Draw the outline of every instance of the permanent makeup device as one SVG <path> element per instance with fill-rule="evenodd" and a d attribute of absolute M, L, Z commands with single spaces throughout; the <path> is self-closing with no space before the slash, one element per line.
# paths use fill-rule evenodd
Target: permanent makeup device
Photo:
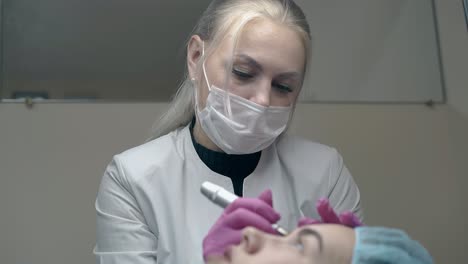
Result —
<path fill-rule="evenodd" d="M 236 195 L 213 183 L 207 181 L 201 184 L 201 193 L 206 196 L 209 200 L 223 208 L 227 207 L 231 203 L 239 197 Z M 277 232 L 277 233 L 283 236 L 288 235 L 288 232 L 276 223 L 271 225 Z"/>

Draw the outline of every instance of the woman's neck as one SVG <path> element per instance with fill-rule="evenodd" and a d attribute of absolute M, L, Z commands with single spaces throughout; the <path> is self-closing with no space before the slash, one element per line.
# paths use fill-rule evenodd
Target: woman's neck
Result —
<path fill-rule="evenodd" d="M 211 141 L 211 140 L 206 134 L 201 127 L 200 123 L 198 122 L 196 122 L 193 131 L 193 135 L 197 143 L 208 149 L 219 152 L 223 152 L 218 146 Z"/>

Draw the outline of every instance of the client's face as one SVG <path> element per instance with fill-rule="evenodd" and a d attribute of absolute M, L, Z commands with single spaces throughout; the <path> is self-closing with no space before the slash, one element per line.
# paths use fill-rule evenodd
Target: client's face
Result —
<path fill-rule="evenodd" d="M 232 247 L 227 251 L 224 257 L 218 258 L 208 262 L 220 264 L 230 263 L 235 264 L 247 264 L 251 263 L 260 264 L 266 263 L 271 264 L 283 264 L 287 263 L 304 264 L 327 263 L 342 264 L 347 264 L 351 263 L 355 238 L 354 230 L 340 225 L 322 224 L 324 225 L 311 225 L 302 227 L 297 229 L 289 235 L 285 237 L 276 236 L 264 233 L 254 228 L 248 227 L 243 230 L 243 238 L 240 244 Z"/>

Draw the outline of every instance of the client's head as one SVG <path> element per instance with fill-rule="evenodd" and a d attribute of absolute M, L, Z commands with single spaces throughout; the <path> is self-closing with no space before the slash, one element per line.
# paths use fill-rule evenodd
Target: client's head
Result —
<path fill-rule="evenodd" d="M 233 246 L 227 250 L 224 256 L 209 262 L 222 264 L 229 263 L 234 264 L 238 263 L 247 264 L 252 263 L 261 264 L 265 263 L 276 264 L 292 263 L 297 264 L 331 263 L 336 264 L 366 264 L 370 263 L 407 264 L 421 264 L 432 263 L 431 257 L 419 243 L 411 239 L 402 230 L 378 227 L 361 227 L 353 229 L 341 225 L 326 224 L 310 225 L 298 228 L 288 236 L 282 237 L 268 234 L 251 227 L 243 229 L 243 238 L 240 244 Z"/>

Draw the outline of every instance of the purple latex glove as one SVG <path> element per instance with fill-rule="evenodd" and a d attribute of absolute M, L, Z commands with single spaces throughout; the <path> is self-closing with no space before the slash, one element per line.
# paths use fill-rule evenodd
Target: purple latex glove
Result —
<path fill-rule="evenodd" d="M 239 244 L 242 239 L 242 229 L 249 226 L 254 227 L 267 233 L 276 234 L 276 232 L 271 225 L 280 219 L 280 215 L 272 208 L 272 194 L 271 190 L 266 190 L 257 198 L 238 198 L 226 208 L 223 213 L 209 231 L 203 242 L 203 256 L 206 262 L 208 257 L 217 256 L 223 256 L 225 252 L 230 246 Z"/>
<path fill-rule="evenodd" d="M 327 198 L 320 198 L 316 204 L 317 211 L 321 218 L 321 220 L 313 219 L 305 217 L 301 218 L 298 223 L 298 227 L 306 225 L 325 223 L 335 224 L 339 224 L 347 226 L 353 228 L 364 225 L 363 224 L 356 215 L 349 211 L 346 211 L 338 215 L 331 206 Z"/>

